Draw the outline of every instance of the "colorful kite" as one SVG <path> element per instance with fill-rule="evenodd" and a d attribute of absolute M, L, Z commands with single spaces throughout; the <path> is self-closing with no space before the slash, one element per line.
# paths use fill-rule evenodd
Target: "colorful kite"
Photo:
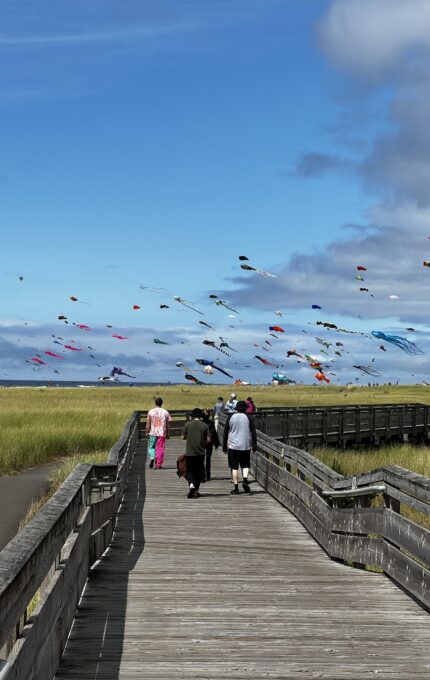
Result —
<path fill-rule="evenodd" d="M 255 272 L 267 277 L 276 278 L 277 276 L 271 273 L 264 270 L 262 270 L 247 264 L 241 264 L 240 266 L 243 270 Z"/>
<path fill-rule="evenodd" d="M 117 334 L 112 334 L 112 337 L 119 340 L 127 340 L 128 338 L 128 337 Z"/>
<path fill-rule="evenodd" d="M 370 366 L 354 365 L 353 368 L 355 368 L 359 370 L 368 375 L 372 376 L 377 377 L 381 375 L 381 373 L 375 370 Z"/>
<path fill-rule="evenodd" d="M 416 346 L 416 345 L 405 338 L 400 336 L 394 335 L 388 335 L 380 331 L 372 331 L 372 335 L 378 339 L 392 344 L 397 346 L 401 349 L 408 354 L 412 355 L 423 354 L 423 351 Z"/>
<path fill-rule="evenodd" d="M 121 368 L 119 367 L 113 367 L 113 368 L 110 374 L 110 377 L 115 377 L 116 375 L 120 375 L 129 377 L 135 379 L 135 376 L 128 374 Z"/>
<path fill-rule="evenodd" d="M 277 368 L 277 365 L 262 357 L 258 355 L 255 355 L 256 360 L 257 359 L 266 366 L 271 366 Z"/>
<path fill-rule="evenodd" d="M 198 323 L 212 330 L 215 330 L 215 328 L 210 325 L 206 322 L 201 320 L 200 319 Z"/>
<path fill-rule="evenodd" d="M 271 331 L 275 331 L 280 333 L 284 333 L 285 331 L 282 327 L 278 326 L 270 326 L 269 329 Z"/>
<path fill-rule="evenodd" d="M 205 367 L 209 367 L 217 370 L 224 374 L 228 377 L 233 378 L 233 376 L 223 369 L 214 364 L 214 362 L 212 361 L 207 360 L 203 359 L 196 359 L 196 362 L 201 365 Z"/>
<path fill-rule="evenodd" d="M 272 382 L 274 385 L 281 384 L 295 384 L 295 381 L 288 378 L 282 373 L 274 372 L 272 375 Z"/>
<path fill-rule="evenodd" d="M 328 384 L 330 383 L 330 379 L 321 371 L 318 371 L 315 375 L 314 377 L 320 382 L 325 382 Z"/>
<path fill-rule="evenodd" d="M 204 384 L 191 374 L 187 373 L 186 375 L 185 373 L 185 379 L 186 379 L 195 384 Z"/>
<path fill-rule="evenodd" d="M 184 306 L 201 315 L 203 315 L 203 312 L 199 311 L 200 310 L 195 309 L 189 301 L 185 300 L 179 296 L 174 296 L 173 299 Z"/>

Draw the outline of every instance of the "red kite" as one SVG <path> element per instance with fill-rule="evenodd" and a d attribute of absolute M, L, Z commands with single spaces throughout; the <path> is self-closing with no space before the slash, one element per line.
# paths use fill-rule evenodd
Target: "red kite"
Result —
<path fill-rule="evenodd" d="M 260 355 L 255 355 L 256 360 L 257 359 L 265 365 L 268 366 L 277 367 L 276 365 L 264 358 L 259 356 Z"/>

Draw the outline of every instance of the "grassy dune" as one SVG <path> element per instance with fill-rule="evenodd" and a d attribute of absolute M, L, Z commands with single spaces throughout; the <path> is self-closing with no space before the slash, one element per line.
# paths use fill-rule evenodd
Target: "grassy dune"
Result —
<path fill-rule="evenodd" d="M 403 445 L 384 446 L 379 448 L 350 449 L 345 450 L 330 448 L 316 448 L 311 453 L 327 465 L 343 475 L 348 476 L 370 471 L 388 465 L 398 465 L 423 475 L 430 477 L 430 448 L 423 446 Z"/>
<path fill-rule="evenodd" d="M 134 409 L 149 409 L 158 393 L 164 398 L 166 408 L 173 409 L 212 406 L 218 396 L 223 395 L 226 400 L 233 389 L 241 399 L 252 395 L 257 406 L 284 405 L 296 406 L 317 405 L 366 404 L 404 402 L 417 402 L 430 403 L 430 388 L 418 386 L 382 387 L 372 388 L 325 386 L 252 386 L 235 388 L 230 385 L 214 386 L 200 386 L 187 385 L 138 388 L 48 388 L 8 388 L 0 389 L 0 474 L 9 474 L 42 463 L 67 457 L 109 450 L 118 437 L 126 420 Z M 377 466 L 368 457 L 363 463 L 367 469 Z"/>

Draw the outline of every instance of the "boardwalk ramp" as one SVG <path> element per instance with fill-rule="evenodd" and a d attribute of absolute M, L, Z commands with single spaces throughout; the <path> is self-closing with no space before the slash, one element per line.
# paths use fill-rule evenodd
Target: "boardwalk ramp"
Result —
<path fill-rule="evenodd" d="M 213 453 L 213 479 L 202 487 L 202 498 L 189 500 L 185 482 L 176 476 L 176 456 L 184 451 L 182 442 L 173 439 L 168 443 L 166 465 L 162 470 L 148 470 L 144 442 L 139 444 L 133 459 L 110 546 L 91 569 L 55 680 L 155 680 L 295 678 L 365 679 L 375 677 L 400 680 L 430 677 L 430 617 L 426 611 L 382 573 L 355 569 L 331 559 L 296 518 L 255 480 L 251 483 L 252 495 L 230 496 L 231 484 L 225 456 L 220 450 Z"/>

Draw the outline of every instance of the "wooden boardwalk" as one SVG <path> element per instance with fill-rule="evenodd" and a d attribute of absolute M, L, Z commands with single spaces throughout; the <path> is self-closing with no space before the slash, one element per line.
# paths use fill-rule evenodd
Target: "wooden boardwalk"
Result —
<path fill-rule="evenodd" d="M 145 470 L 144 448 L 138 447 L 112 544 L 90 574 L 56 680 L 179 680 L 192 679 L 305 678 L 356 679 L 376 677 L 402 680 L 430 678 L 430 616 L 383 575 L 350 568 L 331 560 L 291 514 L 253 482 L 251 495 L 232 496 L 225 456 L 219 451 L 213 454 L 214 480 L 203 486 L 201 499 L 186 499 L 186 483 L 175 476 L 175 458 L 183 449 L 181 441 L 169 441 L 165 470 Z"/>

